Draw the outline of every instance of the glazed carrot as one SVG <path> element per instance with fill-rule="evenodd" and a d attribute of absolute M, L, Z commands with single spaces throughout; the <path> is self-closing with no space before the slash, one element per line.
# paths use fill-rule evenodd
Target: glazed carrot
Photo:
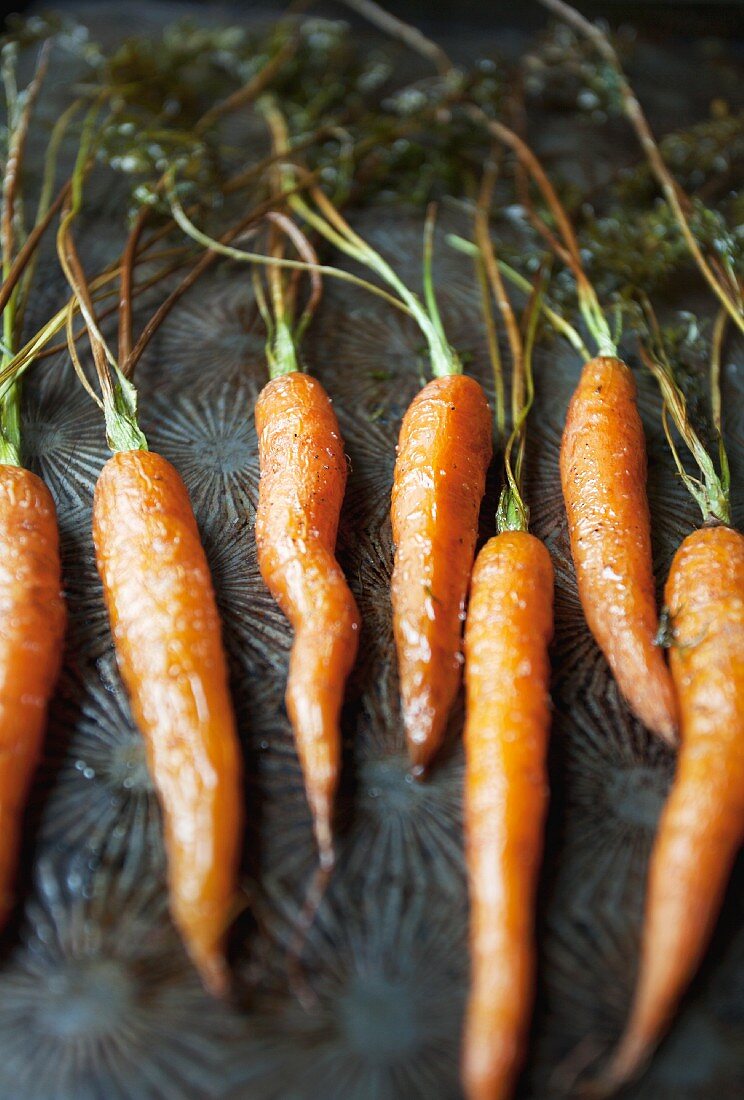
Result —
<path fill-rule="evenodd" d="M 419 774 L 428 766 L 443 737 L 447 718 L 459 686 L 462 665 L 461 638 L 465 601 L 473 563 L 480 507 L 492 450 L 492 430 L 487 400 L 480 384 L 472 378 L 457 374 L 432 380 L 414 398 L 403 419 L 394 474 L 391 513 L 393 540 L 396 548 L 392 584 L 393 618 L 403 715 L 414 774 Z"/>
<path fill-rule="evenodd" d="M 266 351 L 270 379 L 254 406 L 260 465 L 259 498 L 255 527 L 259 567 L 264 581 L 295 630 L 287 682 L 286 703 L 300 759 L 321 862 L 321 878 L 315 881 L 316 890 L 334 864 L 332 818 L 341 760 L 340 716 L 346 681 L 356 657 L 361 616 L 334 553 L 347 473 L 343 442 L 330 399 L 321 384 L 299 369 L 297 348 L 323 292 L 315 252 L 295 223 L 285 215 L 274 211 L 266 216 L 272 224 L 270 256 L 281 261 L 285 251 L 277 236 L 277 228 L 291 241 L 310 268 L 310 297 L 300 317 L 296 317 L 297 277 L 286 279 L 278 266 L 267 268 L 268 298 L 254 268 L 255 297 L 268 332 Z"/>
<path fill-rule="evenodd" d="M 729 526 L 728 465 L 720 436 L 720 404 L 714 400 L 714 421 L 719 433 L 721 464 L 720 476 L 690 423 L 685 404 L 662 350 L 656 359 L 644 351 L 644 358 L 660 382 L 667 410 L 698 464 L 700 479 L 691 477 L 681 464 L 671 435 L 667 433 L 680 474 L 702 508 L 705 525 L 686 537 L 675 555 L 664 592 L 671 628 L 670 665 L 680 709 L 681 743 L 674 783 L 661 818 L 651 859 L 638 981 L 629 1019 L 618 1047 L 601 1079 L 603 1086 L 614 1089 L 640 1071 L 661 1038 L 708 945 L 733 862 L 744 838 L 744 537 Z"/>
<path fill-rule="evenodd" d="M 634 712 L 648 728 L 672 743 L 675 739 L 676 706 L 670 677 L 662 649 L 655 645 L 658 622 L 653 572 L 649 511 L 646 494 L 646 456 L 644 435 L 636 403 L 636 388 L 631 371 L 620 359 L 601 355 L 586 364 L 569 406 L 560 452 L 561 479 L 579 595 L 589 627 L 606 657 L 621 690 Z"/>
<path fill-rule="evenodd" d="M 486 173 L 476 232 L 489 279 L 506 319 L 513 356 L 512 410 L 514 426 L 505 449 L 506 485 L 502 493 L 497 518 L 498 533 L 480 551 L 473 570 L 465 634 L 466 719 L 464 733 L 466 764 L 464 803 L 466 854 L 470 899 L 471 982 L 466 1015 L 462 1061 L 463 1087 L 468 1100 L 509 1100 L 523 1062 L 534 988 L 534 898 L 543 845 L 543 829 L 547 798 L 546 754 L 550 724 L 548 647 L 553 633 L 553 567 L 548 549 L 528 531 L 528 511 L 522 497 L 521 476 L 527 415 L 532 401 L 531 355 L 539 295 L 531 299 L 526 341 L 522 340 L 497 270 L 487 226 L 491 189 Z M 502 394 L 500 360 L 494 355 L 498 394 Z M 497 423 L 504 422 L 497 406 Z"/>
<path fill-rule="evenodd" d="M 256 539 L 261 575 L 295 630 L 287 688 L 287 709 L 294 730 L 322 861 L 327 867 L 333 860 L 332 813 L 340 766 L 341 742 L 339 719 L 345 683 L 356 657 L 360 619 L 356 604 L 334 554 L 340 511 L 346 485 L 347 465 L 337 420 L 328 396 L 320 383 L 303 373 L 293 372 L 273 378 L 264 388 L 254 408 L 260 460 L 259 502 L 256 517 Z"/>
<path fill-rule="evenodd" d="M 479 553 L 473 573 L 465 637 L 466 722 L 464 735 L 467 764 L 465 794 L 466 849 L 471 905 L 470 929 L 472 978 L 465 1028 L 463 1079 L 468 1100 L 494 1100 L 511 1096 L 522 1061 L 534 989 L 534 895 L 542 851 L 547 791 L 545 760 L 550 723 L 548 646 L 553 632 L 553 569 L 548 551 L 538 539 L 524 531 L 506 531 L 491 539 Z"/>
<path fill-rule="evenodd" d="M 649 1057 L 668 1024 L 707 947 L 734 859 L 744 839 L 744 536 L 726 526 L 711 526 L 695 531 L 684 540 L 674 558 L 664 594 L 673 627 L 671 669 L 680 704 L 682 738 L 674 784 L 662 816 L 651 862 L 638 983 L 629 1020 L 607 1076 L 615 1085 L 635 1074 Z"/>
<path fill-rule="evenodd" d="M 163 814 L 171 915 L 207 989 L 219 996 L 227 991 L 228 977 L 224 954 L 226 932 L 235 911 L 242 817 L 240 757 L 217 606 L 208 567 L 189 497 L 179 474 L 166 459 L 150 451 L 138 424 L 136 392 L 128 376 L 128 362 L 120 368 L 98 327 L 88 284 L 73 241 L 72 228 L 79 204 L 86 159 L 79 158 L 72 204 L 66 211 L 58 232 L 58 256 L 85 321 L 100 387 L 109 445 L 114 453 L 101 472 L 94 492 L 93 539 L 119 668 L 130 699 L 133 716 L 146 741 L 148 762 Z M 70 323 L 67 335 L 73 362 L 80 368 Z M 122 270 L 122 294 L 128 293 L 128 273 Z M 131 310 L 123 310 L 124 325 L 131 324 Z M 120 346 L 131 347 L 128 330 Z"/>
<path fill-rule="evenodd" d="M 20 467 L 0 464 L 0 688 L 0 837 L 0 928 L 4 923 L 11 907 L 23 811 L 31 779 L 40 756 L 48 703 L 56 682 L 61 663 L 66 617 L 61 588 L 59 545 L 55 507 L 48 489 L 36 475 Z"/>
<path fill-rule="evenodd" d="M 148 762 L 163 810 L 171 911 L 192 958 L 208 987 L 217 994 L 225 991 L 227 982 L 223 952 L 224 938 L 235 901 L 241 822 L 240 762 L 218 614 L 209 571 L 186 488 L 176 470 L 163 457 L 143 449 L 116 452 L 105 465 L 95 488 L 93 530 L 97 565 L 102 581 L 120 671 L 130 698 L 134 719 L 146 739 Z"/>

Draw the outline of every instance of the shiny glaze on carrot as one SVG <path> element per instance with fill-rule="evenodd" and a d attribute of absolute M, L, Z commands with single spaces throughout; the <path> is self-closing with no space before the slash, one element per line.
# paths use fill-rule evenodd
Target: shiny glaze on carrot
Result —
<path fill-rule="evenodd" d="M 59 541 L 55 507 L 47 487 L 34 473 L 16 466 L 0 464 L 0 928 L 5 923 L 13 903 L 13 887 L 20 844 L 23 813 L 30 784 L 41 753 L 48 706 L 62 662 L 66 614 L 61 588 Z"/>
<path fill-rule="evenodd" d="M 476 543 L 479 513 L 492 451 L 492 427 L 487 399 L 479 382 L 462 374 L 433 379 L 417 394 L 405 414 L 400 432 L 394 476 L 391 513 L 395 558 L 392 579 L 393 621 L 404 722 L 413 774 L 422 775 L 440 745 L 460 680 L 462 664 L 462 620 Z"/>
<path fill-rule="evenodd" d="M 275 378 L 264 387 L 254 408 L 260 459 L 259 503 L 255 522 L 258 559 L 262 577 L 295 631 L 288 676 L 286 702 L 295 737 L 322 863 L 327 866 L 333 862 L 332 820 L 334 799 L 339 777 L 341 750 L 340 716 L 346 680 L 353 666 L 358 646 L 360 614 L 334 553 L 348 467 L 337 420 L 328 395 L 319 382 L 306 374 L 294 372 Z"/>
<path fill-rule="evenodd" d="M 674 558 L 665 591 L 672 627 L 671 669 L 680 704 L 681 742 L 675 779 L 661 819 L 651 861 L 638 983 L 629 1022 L 607 1075 L 613 1086 L 635 1075 L 652 1052 L 668 1024 L 707 947 L 733 863 L 744 837 L 744 536 L 725 525 L 696 530 L 683 541 Z"/>
<path fill-rule="evenodd" d="M 672 683 L 662 649 L 654 645 L 658 622 L 653 573 L 649 510 L 646 493 L 646 454 L 643 430 L 636 403 L 636 387 L 630 368 L 614 357 L 597 357 L 586 364 L 569 406 L 560 455 L 561 478 L 579 594 L 589 628 L 607 660 L 620 689 L 634 713 L 649 729 L 672 744 L 676 739 L 677 715 Z"/>
<path fill-rule="evenodd" d="M 550 723 L 548 647 L 553 633 L 553 570 L 549 552 L 538 539 L 523 531 L 508 531 L 493 537 L 479 553 L 473 572 L 465 638 L 466 724 L 464 734 L 466 757 L 465 802 L 466 853 L 471 904 L 471 986 L 466 1018 L 463 1059 L 463 1083 L 467 1100 L 504 1100 L 511 1096 L 523 1059 L 534 989 L 534 898 L 543 845 L 543 829 L 547 798 L 546 754 Z"/>
<path fill-rule="evenodd" d="M 206 987 L 220 995 L 228 988 L 223 942 L 234 911 L 242 819 L 241 766 L 219 618 L 210 574 L 187 491 L 177 471 L 160 455 L 143 451 L 118 452 L 105 464 L 95 489 L 93 524 L 94 543 L 120 671 L 129 695 L 134 719 L 145 737 L 150 770 L 163 810 L 171 913 Z"/>

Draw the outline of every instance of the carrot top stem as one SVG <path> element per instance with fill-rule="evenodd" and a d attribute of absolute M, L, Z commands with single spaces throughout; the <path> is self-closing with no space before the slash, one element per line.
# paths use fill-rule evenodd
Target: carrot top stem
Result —
<path fill-rule="evenodd" d="M 0 241 L 2 248 L 2 275 L 9 292 L 3 310 L 1 367 L 5 369 L 14 357 L 14 348 L 22 326 L 27 296 L 19 282 L 22 268 L 11 281 L 17 243 L 22 247 L 27 238 L 24 221 L 21 179 L 29 126 L 48 66 L 51 44 L 48 38 L 42 45 L 37 58 L 34 74 L 28 86 L 20 94 L 17 87 L 16 66 L 18 52 L 14 43 L 7 44 L 2 51 L 1 69 L 6 101 L 8 144 L 7 156 L 2 184 L 2 199 L 0 205 Z M 0 462 L 21 466 L 20 384 L 18 377 L 11 375 L 5 386 L 0 389 Z"/>
<path fill-rule="evenodd" d="M 715 465 L 689 418 L 686 399 L 674 376 L 673 368 L 668 358 L 658 322 L 650 303 L 646 299 L 644 306 L 650 333 L 650 346 L 641 345 L 641 358 L 659 384 L 663 401 L 662 417 L 665 433 L 679 474 L 688 490 L 701 508 L 704 523 L 730 524 L 730 474 L 728 460 L 721 432 L 720 417 L 720 369 L 714 366 L 711 371 L 713 416 L 718 442 L 720 473 L 716 470 Z M 669 426 L 670 417 L 698 467 L 699 477 L 692 477 L 684 467 Z M 720 354 L 714 341 L 713 359 Z"/>
<path fill-rule="evenodd" d="M 120 368 L 101 331 L 96 317 L 91 291 L 74 242 L 73 226 L 82 204 L 84 183 L 91 164 L 91 156 L 96 137 L 95 125 L 100 111 L 100 104 L 95 102 L 89 109 L 84 120 L 78 152 L 71 179 L 71 190 L 57 234 L 57 250 L 60 263 L 84 320 L 101 391 L 101 399 L 96 398 L 104 413 L 107 439 L 112 451 L 147 450 L 147 442 L 137 422 L 137 396 L 135 388 Z M 71 302 L 67 308 L 66 322 L 69 348 L 73 365 L 85 389 L 94 396 L 78 356 L 72 332 L 73 309 Z"/>
<path fill-rule="evenodd" d="M 543 298 L 540 307 L 542 312 L 556 332 L 563 336 L 585 361 L 591 360 L 591 354 L 577 330 L 563 317 L 549 306 Z M 505 261 L 497 258 L 497 266 L 508 281 L 527 294 L 531 294 L 533 287 L 529 280 Z M 477 260 L 479 256 L 479 249 L 476 244 L 456 234 L 448 234 L 447 239 L 448 244 L 455 249 L 473 257 Z"/>
<path fill-rule="evenodd" d="M 425 228 L 424 245 L 424 271 L 423 275 L 425 304 L 401 280 L 387 261 L 353 229 L 328 197 L 316 185 L 310 184 L 305 189 L 314 205 L 310 205 L 298 191 L 286 192 L 287 203 L 317 232 L 336 248 L 374 272 L 394 293 L 387 298 L 405 310 L 417 323 L 427 341 L 433 377 L 443 377 L 462 373 L 462 365 L 456 352 L 447 341 L 435 299 L 431 271 L 431 256 L 433 237 L 433 224 L 430 217 Z M 288 157 L 291 151 L 285 121 L 275 102 L 267 98 L 261 102 L 273 138 L 276 151 Z M 293 179 L 299 168 L 287 161 L 283 167 L 285 173 Z"/>
<path fill-rule="evenodd" d="M 408 307 L 398 299 L 381 288 L 349 272 L 324 264 L 312 264 L 305 261 L 276 257 L 237 248 L 213 237 L 197 227 L 188 216 L 182 205 L 175 189 L 175 174 L 171 172 L 165 188 L 174 219 L 186 235 L 210 251 L 240 262 L 291 269 L 298 271 L 315 272 L 320 275 L 328 275 L 364 288 L 381 298 L 402 312 L 409 313 Z M 287 196 L 282 196 L 274 203 L 281 203 Z"/>
<path fill-rule="evenodd" d="M 616 343 L 592 285 L 587 277 L 583 267 L 578 240 L 568 215 L 541 163 L 527 143 L 512 129 L 499 120 L 491 118 L 477 103 L 469 102 L 464 105 L 464 111 L 472 120 L 485 129 L 498 141 L 510 147 L 539 190 L 554 220 L 561 238 L 560 242 L 542 219 L 535 212 L 534 217 L 536 225 L 558 257 L 572 270 L 576 283 L 579 308 L 585 323 L 596 343 L 600 355 L 617 356 Z M 458 79 L 459 71 L 445 51 L 416 28 L 391 15 L 373 0 L 353 0 L 351 6 L 388 34 L 404 43 L 422 56 L 436 64 L 439 72 L 454 82 Z"/>
<path fill-rule="evenodd" d="M 292 220 L 280 212 L 272 211 L 267 214 L 267 219 L 290 239 L 305 262 L 312 266 L 310 271 L 311 293 L 299 319 L 295 321 L 296 279 L 291 281 L 289 287 L 284 282 L 282 269 L 276 266 L 268 268 L 271 304 L 267 299 L 257 269 L 253 268 L 253 279 L 256 301 L 267 331 L 266 353 L 270 379 L 301 370 L 297 352 L 302 337 L 318 305 L 322 292 L 322 281 L 317 269 L 317 255 L 306 237 Z M 278 259 L 283 259 L 283 251 L 280 246 L 275 246 L 272 253 Z"/>

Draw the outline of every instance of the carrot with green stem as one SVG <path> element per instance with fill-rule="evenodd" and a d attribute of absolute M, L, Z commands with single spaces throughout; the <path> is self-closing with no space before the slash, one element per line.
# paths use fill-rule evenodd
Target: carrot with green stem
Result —
<path fill-rule="evenodd" d="M 108 442 L 113 452 L 98 478 L 94 494 L 93 539 L 120 672 L 129 695 L 135 721 L 145 737 L 149 766 L 163 811 L 171 913 L 187 949 L 208 990 L 222 995 L 229 986 L 223 946 L 235 905 L 242 816 L 240 758 L 219 619 L 211 578 L 187 491 L 177 471 L 161 456 L 150 451 L 137 421 L 137 396 L 125 364 L 121 368 L 100 330 L 84 272 L 78 258 L 72 230 L 80 205 L 88 152 L 84 136 L 73 179 L 71 201 L 58 230 L 58 255 L 87 329 L 102 396 L 95 395 L 85 377 L 72 336 L 70 307 L 68 329 L 73 364 L 104 413 Z"/>
<path fill-rule="evenodd" d="M 466 1016 L 462 1065 L 463 1087 L 468 1100 L 505 1100 L 512 1095 L 523 1058 L 534 990 L 534 899 L 543 843 L 543 829 L 547 800 L 546 754 L 550 723 L 548 647 L 553 633 L 553 567 L 547 547 L 528 531 L 529 512 L 523 498 L 522 477 L 527 418 L 534 395 L 531 360 L 542 287 L 536 288 L 526 309 L 524 332 L 519 331 L 501 280 L 487 228 L 487 214 L 481 205 L 475 222 L 481 262 L 505 320 L 513 357 L 512 430 L 505 447 L 505 484 L 498 506 L 497 533 L 479 552 L 472 574 L 465 638 L 466 721 L 464 732 L 466 759 L 465 796 L 466 853 L 470 898 L 471 983 Z"/>
<path fill-rule="evenodd" d="M 621 691 L 632 710 L 648 728 L 669 743 L 676 741 L 676 706 L 670 675 L 661 649 L 655 644 L 659 621 L 655 598 L 649 512 L 646 491 L 646 449 L 632 372 L 618 356 L 616 344 L 594 290 L 585 273 L 576 236 L 568 216 L 538 158 L 523 139 L 501 121 L 491 118 L 476 104 L 464 104 L 463 109 L 479 125 L 512 150 L 539 189 L 555 221 L 558 236 L 535 214 L 535 223 L 556 255 L 566 264 L 575 279 L 581 315 L 599 353 L 586 363 L 569 407 L 560 455 L 561 477 L 579 595 L 589 628 L 606 658 Z M 370 0 L 365 0 L 365 13 L 387 31 L 402 36 L 396 21 Z"/>
<path fill-rule="evenodd" d="M 54 502 L 45 484 L 21 463 L 20 383 L 18 374 L 10 371 L 0 387 L 0 629 L 0 907 L 0 927 L 5 923 L 13 905 L 13 887 L 21 839 L 22 816 L 28 792 L 41 751 L 48 706 L 62 662 L 66 614 L 62 591 L 58 530 Z M 19 210 L 24 155 L 31 117 L 46 73 L 50 43 L 43 44 L 30 85 L 18 94 L 15 68 L 16 54 L 6 46 L 1 68 L 6 93 L 8 148 L 2 187 L 0 222 L 3 280 L 7 294 L 3 309 L 2 368 L 8 369 L 22 325 L 33 268 L 26 267 L 25 281 L 22 266 L 16 262 L 27 241 Z M 43 190 L 35 226 L 43 223 L 46 211 Z M 39 232 L 25 254 L 28 263 L 41 236 Z M 55 169 L 53 158 L 46 176 Z"/>
<path fill-rule="evenodd" d="M 713 358 L 713 419 L 719 441 L 719 470 L 689 420 L 686 405 L 652 318 L 653 347 L 643 349 L 643 359 L 658 380 L 664 401 L 664 426 L 679 474 L 701 509 L 704 524 L 683 540 L 673 560 L 664 592 L 671 630 L 670 665 L 680 709 L 681 741 L 674 783 L 661 817 L 650 865 L 638 978 L 628 1021 L 618 1046 L 599 1082 L 601 1091 L 612 1091 L 639 1073 L 661 1039 L 707 948 L 733 863 L 744 838 L 744 536 L 730 526 L 728 462 L 721 434 L 717 350 Z M 667 422 L 671 418 L 699 469 L 693 478 L 684 468 Z"/>
<path fill-rule="evenodd" d="M 320 298 L 321 278 L 311 271 L 312 295 L 297 323 L 294 318 L 295 285 L 286 286 L 281 269 L 272 266 L 268 270 L 271 309 L 256 278 L 257 300 L 268 331 L 267 354 L 270 380 L 261 392 L 254 407 L 260 462 L 259 501 L 256 516 L 256 539 L 259 565 L 263 578 L 295 630 L 285 697 L 302 767 L 323 870 L 330 870 L 334 861 L 332 817 L 341 759 L 340 715 L 345 684 L 356 657 L 360 624 L 359 610 L 334 553 L 347 473 L 343 442 L 331 401 L 321 384 L 299 368 L 297 346 Z M 268 215 L 293 241 L 300 256 L 311 264 L 318 260 L 296 225 L 282 214 Z"/>

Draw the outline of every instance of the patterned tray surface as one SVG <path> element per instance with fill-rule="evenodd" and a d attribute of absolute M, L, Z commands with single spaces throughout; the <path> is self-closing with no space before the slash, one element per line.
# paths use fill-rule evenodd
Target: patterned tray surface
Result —
<path fill-rule="evenodd" d="M 0 1097 L 15 1100 L 270 1100 L 447 1100 L 460 1096 L 456 1068 L 467 973 L 467 903 L 461 839 L 462 706 L 455 707 L 445 751 L 427 785 L 414 785 L 406 777 L 388 599 L 392 553 L 388 509 L 395 444 L 402 413 L 419 386 L 420 338 L 408 323 L 362 293 L 331 282 L 306 345 L 306 361 L 334 397 L 351 465 L 338 551 L 365 620 L 344 717 L 346 756 L 339 814 L 341 862 L 308 940 L 303 963 L 315 1006 L 303 1009 L 289 989 L 285 953 L 316 856 L 300 776 L 282 700 L 291 635 L 258 574 L 253 534 L 258 475 L 252 405 L 265 379 L 262 336 L 250 326 L 252 295 L 246 270 L 223 266 L 214 270 L 172 313 L 140 366 L 142 420 L 150 442 L 179 468 L 191 493 L 222 609 L 246 771 L 245 910 L 232 936 L 237 1001 L 219 1006 L 203 994 L 167 917 L 160 819 L 138 735 L 119 683 L 88 531 L 93 485 L 107 454 L 99 413 L 75 382 L 66 356 L 33 371 L 25 392 L 25 440 L 30 464 L 46 479 L 58 502 L 70 620 L 66 660 L 29 816 L 29 844 L 18 918 L 4 936 L 0 984 Z M 629 715 L 583 622 L 577 600 L 557 471 L 559 433 L 580 363 L 556 344 L 537 356 L 537 404 L 530 423 L 528 485 L 534 528 L 553 553 L 557 578 L 551 811 L 539 914 L 539 992 L 529 1059 L 520 1094 L 527 1098 L 572 1096 L 572 1064 L 605 1050 L 621 1025 L 632 988 L 646 861 L 674 761 Z M 744 1059 L 744 880 L 738 868 L 711 951 L 670 1035 L 643 1081 L 627 1094 L 638 1100 L 725 1100 L 741 1094 Z M 695 522 L 695 508 L 676 478 L 662 434 L 655 383 L 641 376 L 640 398 L 650 455 L 649 485 L 659 578 L 665 575 L 674 547 Z M 454 209 L 442 213 L 435 267 L 446 327 L 474 373 L 491 389 L 485 342 L 470 263 L 445 247 L 444 229 L 463 223 Z M 689 43 L 678 54 L 648 46 L 645 91 L 661 129 L 703 116 L 719 77 L 701 64 L 691 69 Z M 636 156 L 624 133 L 587 133 L 563 115 L 537 136 L 555 164 L 572 162 L 586 180 L 610 166 Z M 414 284 L 419 278 L 421 218 L 388 207 L 360 212 L 355 221 Z M 734 482 L 744 487 L 744 344 L 731 340 L 728 347 L 725 393 Z M 116 39 L 133 21 L 154 27 L 182 11 L 177 5 L 75 5 L 95 35 Z M 116 196 L 102 188 L 83 234 L 86 263 L 101 264 L 115 248 Z M 50 273 L 39 291 L 39 319 L 63 293 L 60 277 Z M 482 515 L 482 534 L 491 535 L 497 486 L 492 478 Z M 744 523 L 744 495 L 739 491 L 737 520 Z"/>

